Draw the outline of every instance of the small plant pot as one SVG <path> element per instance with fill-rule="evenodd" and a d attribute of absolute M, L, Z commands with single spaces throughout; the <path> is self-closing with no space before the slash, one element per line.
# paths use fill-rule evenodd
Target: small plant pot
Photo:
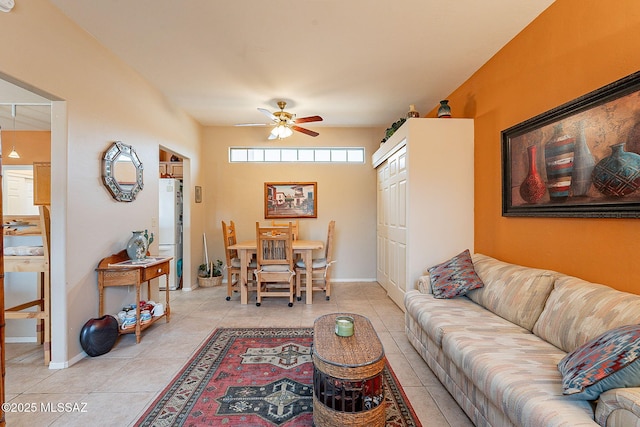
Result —
<path fill-rule="evenodd" d="M 198 277 L 198 283 L 199 287 L 207 288 L 209 287 L 220 286 L 222 283 L 222 276 L 215 276 L 213 277 Z"/>

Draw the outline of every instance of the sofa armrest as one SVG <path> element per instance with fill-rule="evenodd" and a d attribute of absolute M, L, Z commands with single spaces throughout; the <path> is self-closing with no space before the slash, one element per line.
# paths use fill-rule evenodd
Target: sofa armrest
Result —
<path fill-rule="evenodd" d="M 601 394 L 597 403 L 595 415 L 595 420 L 600 426 L 607 427 L 636 427 L 640 426 L 640 388 L 616 388 Z"/>
<path fill-rule="evenodd" d="M 419 277 L 418 280 L 417 284 L 417 288 L 421 293 L 428 294 L 432 294 L 432 289 L 431 285 L 430 276 L 427 272 L 425 275 Z"/>

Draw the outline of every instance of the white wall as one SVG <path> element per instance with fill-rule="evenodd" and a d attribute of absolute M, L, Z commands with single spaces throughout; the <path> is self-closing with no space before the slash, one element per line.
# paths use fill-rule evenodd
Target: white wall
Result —
<path fill-rule="evenodd" d="M 19 1 L 11 13 L 0 13 L 0 38 L 12 42 L 4 44 L 0 72 L 54 96 L 48 98 L 64 101 L 53 105 L 52 132 L 52 367 L 63 367 L 83 356 L 78 338 L 81 327 L 89 319 L 98 315 L 97 277 L 94 270 L 100 259 L 124 248 L 132 230 L 149 228 L 151 232 L 151 218 L 157 217 L 158 195 L 158 150 L 160 145 L 181 153 L 190 159 L 192 186 L 198 185 L 200 170 L 200 127 L 188 116 L 168 104 L 161 94 L 63 15 L 46 0 Z M 144 188 L 133 203 L 115 202 L 101 183 L 101 155 L 116 139 L 132 145 L 145 165 Z M 108 290 L 107 312 L 114 311 L 131 297 L 131 291 L 125 288 Z M 185 228 L 197 235 L 201 234 L 204 207 L 193 205 L 193 216 Z M 199 259 L 199 245 L 194 245 L 194 258 Z"/>

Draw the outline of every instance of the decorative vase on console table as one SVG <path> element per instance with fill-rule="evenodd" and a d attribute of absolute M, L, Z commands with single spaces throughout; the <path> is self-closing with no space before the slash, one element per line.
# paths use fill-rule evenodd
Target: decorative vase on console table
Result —
<path fill-rule="evenodd" d="M 440 105 L 437 114 L 438 118 L 450 118 L 451 116 L 451 109 L 449 105 L 448 104 L 449 100 L 442 100 L 441 102 L 440 100 Z"/>
<path fill-rule="evenodd" d="M 537 145 L 532 145 L 527 148 L 528 152 L 528 166 L 529 170 L 527 176 L 520 186 L 520 195 L 527 203 L 536 203 L 543 197 L 546 191 L 546 187 L 544 182 L 537 169 L 536 161 L 537 151 Z"/>
<path fill-rule="evenodd" d="M 127 254 L 131 260 L 138 261 L 143 260 L 146 256 L 148 248 L 148 242 L 143 233 L 143 231 L 132 231 L 133 234 L 127 244 L 126 249 Z"/>

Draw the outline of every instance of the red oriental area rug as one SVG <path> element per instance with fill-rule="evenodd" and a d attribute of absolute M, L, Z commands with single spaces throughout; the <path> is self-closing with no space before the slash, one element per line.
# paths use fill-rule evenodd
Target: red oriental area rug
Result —
<path fill-rule="evenodd" d="M 134 426 L 276 426 L 283 427 L 312 426 L 313 366 L 311 356 L 313 328 L 223 328 L 215 330 L 202 346 L 140 418 Z M 383 371 L 386 412 L 386 426 L 422 426 L 388 364 Z"/>

